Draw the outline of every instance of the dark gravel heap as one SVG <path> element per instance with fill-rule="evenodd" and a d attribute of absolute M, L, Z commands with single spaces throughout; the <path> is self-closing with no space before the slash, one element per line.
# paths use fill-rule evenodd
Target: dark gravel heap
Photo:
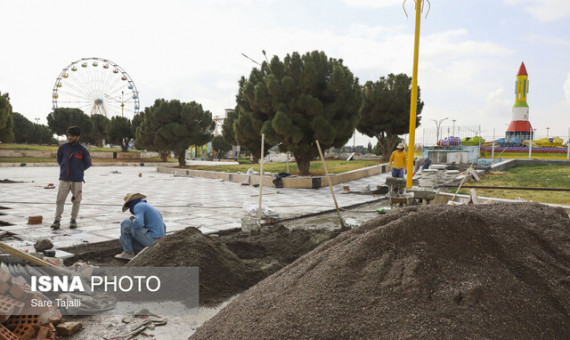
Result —
<path fill-rule="evenodd" d="M 127 266 L 176 267 L 199 267 L 199 296 L 201 305 L 214 305 L 222 302 L 235 295 L 244 291 L 258 282 L 294 261 L 302 255 L 312 250 L 320 244 L 338 235 L 340 231 L 314 230 L 310 231 L 300 230 L 291 231 L 282 226 L 277 226 L 257 234 L 252 234 L 241 232 L 229 232 L 217 237 L 203 235 L 198 229 L 190 227 L 167 236 L 159 240 L 130 262 Z"/>
<path fill-rule="evenodd" d="M 246 289 L 255 283 L 247 274 L 251 270 L 232 252 L 218 240 L 202 234 L 197 228 L 187 228 L 176 233 L 166 236 L 155 243 L 134 259 L 129 262 L 128 266 L 140 267 L 144 266 L 159 267 L 199 267 L 200 304 L 205 304 L 222 301 Z"/>
<path fill-rule="evenodd" d="M 570 339 L 570 220 L 564 211 L 532 203 L 510 203 L 489 205 L 411 207 L 390 213 L 327 242 L 245 292 L 197 330 L 191 339 Z"/>

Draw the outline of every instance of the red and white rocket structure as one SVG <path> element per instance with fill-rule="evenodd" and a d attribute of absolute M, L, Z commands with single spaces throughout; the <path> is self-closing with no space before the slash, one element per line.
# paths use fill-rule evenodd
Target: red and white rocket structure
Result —
<path fill-rule="evenodd" d="M 528 75 L 523 61 L 518 72 L 515 87 L 515 92 L 516 98 L 512 113 L 512 120 L 506 132 L 505 140 L 511 140 L 515 138 L 519 139 L 520 141 L 527 140 L 532 140 L 533 136 L 533 130 L 529 120 L 529 108 L 526 101 L 529 87 Z"/>

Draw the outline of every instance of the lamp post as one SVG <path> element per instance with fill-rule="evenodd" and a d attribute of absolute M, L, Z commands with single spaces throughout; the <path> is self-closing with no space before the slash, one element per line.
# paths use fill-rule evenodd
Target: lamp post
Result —
<path fill-rule="evenodd" d="M 439 141 L 440 132 L 440 128 L 443 122 L 444 121 L 448 119 L 448 117 L 445 118 L 437 120 L 435 119 L 430 119 L 435 122 L 437 130 L 436 135 L 436 146 Z"/>
<path fill-rule="evenodd" d="M 453 136 L 455 136 L 455 124 L 456 120 L 454 119 L 451 121 L 453 122 L 452 135 Z"/>
<path fill-rule="evenodd" d="M 546 127 L 547 133 L 546 137 L 548 140 L 549 136 L 549 131 L 550 127 Z"/>
<path fill-rule="evenodd" d="M 425 0 L 415 0 L 415 23 L 414 46 L 413 68 L 412 77 L 410 112 L 409 133 L 408 155 L 406 169 L 407 169 L 406 188 L 412 188 L 413 166 L 413 155 L 415 148 L 415 139 L 417 100 L 418 68 L 419 52 L 420 30 L 420 26 L 422 7 Z M 428 5 L 430 4 L 428 0 Z M 429 13 L 429 6 L 428 11 Z"/>

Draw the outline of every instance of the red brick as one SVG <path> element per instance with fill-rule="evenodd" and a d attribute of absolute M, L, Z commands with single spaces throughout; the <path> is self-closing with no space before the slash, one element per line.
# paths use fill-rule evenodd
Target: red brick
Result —
<path fill-rule="evenodd" d="M 6 328 L 4 325 L 0 324 L 0 340 L 19 340 L 19 337 Z"/>
<path fill-rule="evenodd" d="M 82 323 L 80 322 L 73 321 L 71 322 L 65 322 L 61 324 L 57 325 L 56 329 L 58 335 L 71 335 L 75 333 L 81 329 L 82 327 Z"/>
<path fill-rule="evenodd" d="M 12 315 L 4 324 L 8 329 L 13 330 L 17 328 L 18 326 L 27 325 L 34 327 L 39 327 L 40 325 L 40 319 L 39 315 Z"/>
<path fill-rule="evenodd" d="M 41 216 L 29 216 L 28 219 L 28 224 L 41 224 L 43 220 L 43 216 L 39 215 Z"/>
<path fill-rule="evenodd" d="M 8 296 L 4 295 L 0 295 L 0 322 L 2 322 L 6 320 L 13 314 L 15 309 L 18 302 Z"/>
<path fill-rule="evenodd" d="M 36 339 L 48 339 L 49 337 L 50 329 L 49 327 L 41 326 L 40 327 L 36 336 Z"/>
<path fill-rule="evenodd" d="M 18 336 L 20 340 L 29 340 L 33 338 L 37 330 L 35 326 L 29 325 L 19 325 L 14 329 L 13 333 Z"/>

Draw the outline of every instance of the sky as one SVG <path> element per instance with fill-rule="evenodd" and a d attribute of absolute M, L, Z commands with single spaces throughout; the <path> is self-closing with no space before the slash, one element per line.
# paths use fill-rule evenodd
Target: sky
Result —
<path fill-rule="evenodd" d="M 111 60 L 126 72 L 138 89 L 141 111 L 159 98 L 198 102 L 215 116 L 225 116 L 225 109 L 234 108 L 240 77 L 249 75 L 255 63 L 243 55 L 259 62 L 264 60 L 263 49 L 269 58 L 276 55 L 281 59 L 293 52 L 324 51 L 328 57 L 342 59 L 362 84 L 392 73 L 412 74 L 415 20 L 414 1 L 388 0 L 133 0 L 85 2 L 66 0 L 0 0 L 2 43 L 0 55 L 0 93 L 9 93 L 13 110 L 46 125 L 46 117 L 52 110 L 52 90 L 63 69 L 81 58 L 96 57 Z M 424 107 L 421 116 L 421 125 L 416 131 L 416 143 L 427 142 L 436 133 L 436 121 L 442 120 L 442 136 L 458 131 L 477 130 L 487 139 L 503 137 L 511 120 L 516 76 L 522 61 L 526 65 L 530 86 L 528 100 L 530 121 L 537 137 L 568 136 L 570 126 L 570 2 L 566 0 L 432 0 L 425 3 L 421 24 L 418 77 Z M 365 144 L 369 140 L 359 135 L 348 143 Z"/>

